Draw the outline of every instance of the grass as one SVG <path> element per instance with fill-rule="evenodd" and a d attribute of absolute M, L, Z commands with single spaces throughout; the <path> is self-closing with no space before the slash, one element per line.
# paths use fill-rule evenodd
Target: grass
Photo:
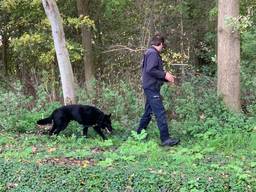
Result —
<path fill-rule="evenodd" d="M 3 95 L 0 100 L 0 129 L 0 191 L 35 192 L 52 191 L 56 192 L 83 191 L 97 192 L 108 191 L 113 192 L 117 191 L 132 192 L 151 192 L 155 191 L 164 192 L 179 191 L 183 192 L 214 191 L 219 192 L 224 191 L 251 192 L 256 191 L 256 136 L 255 111 L 248 116 L 230 113 L 226 109 L 211 92 L 205 95 L 196 96 L 192 85 L 187 84 L 180 88 L 185 92 L 177 97 L 168 94 L 176 91 L 165 92 L 165 106 L 172 120 L 170 128 L 172 135 L 181 139 L 181 144 L 171 148 L 160 146 L 159 131 L 155 122 L 151 123 L 146 133 L 138 135 L 130 130 L 135 130 L 143 110 L 142 101 L 136 97 L 133 91 L 125 88 L 120 91 L 108 89 L 97 95 L 98 107 L 112 113 L 113 120 L 114 134 L 109 136 L 107 141 L 104 141 L 90 128 L 88 138 L 82 137 L 80 125 L 73 123 L 58 136 L 50 137 L 44 134 L 42 129 L 36 129 L 35 121 L 48 115 L 61 103 L 45 103 L 41 106 L 40 102 L 31 110 L 26 109 L 27 101 L 19 96 L 15 99 L 15 95 Z M 96 104 L 85 98 L 85 94 L 81 94 L 81 99 L 79 103 Z M 195 97 L 192 102 L 189 96 Z"/>
<path fill-rule="evenodd" d="M 4 132 L 0 132 L 0 191 L 256 191 L 256 185 L 255 179 L 256 175 L 256 148 L 255 144 L 256 136 L 256 132 L 246 133 L 236 133 L 210 138 L 205 137 L 183 140 L 181 145 L 172 148 L 160 147 L 158 136 L 155 132 L 156 128 L 154 126 L 155 130 L 150 130 L 147 139 L 137 138 L 133 134 L 127 135 L 125 140 L 120 131 L 113 135 L 105 142 L 92 132 L 90 138 L 85 138 L 80 135 L 66 135 L 65 133 L 58 136 L 50 137 L 46 135 L 34 134 L 19 134 Z"/>

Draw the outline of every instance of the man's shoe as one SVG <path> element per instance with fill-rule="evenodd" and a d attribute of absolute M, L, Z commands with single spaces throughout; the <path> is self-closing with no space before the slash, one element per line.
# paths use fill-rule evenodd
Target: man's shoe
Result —
<path fill-rule="evenodd" d="M 168 139 L 161 143 L 163 144 L 160 145 L 165 146 L 172 146 L 176 145 L 181 141 L 179 139 L 171 138 Z"/>

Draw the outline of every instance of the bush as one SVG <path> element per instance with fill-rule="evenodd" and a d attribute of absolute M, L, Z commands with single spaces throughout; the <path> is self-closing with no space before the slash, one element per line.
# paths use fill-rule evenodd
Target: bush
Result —
<path fill-rule="evenodd" d="M 59 102 L 47 103 L 45 95 L 41 94 L 42 98 L 35 102 L 35 98 L 24 96 L 22 93 L 21 88 L 17 83 L 16 87 L 18 91 L 16 93 L 4 90 L 0 90 L 1 97 L 0 100 L 0 114 L 1 126 L 5 131 L 22 132 L 34 132 L 36 129 L 36 121 L 50 114 L 56 107 L 60 105 Z M 41 107 L 42 103 L 38 101 L 43 101 L 45 110 Z M 33 106 L 33 108 L 30 107 Z"/>
<path fill-rule="evenodd" d="M 209 132 L 219 134 L 223 134 L 223 132 L 228 132 L 238 130 L 249 131 L 254 128 L 255 124 L 253 121 L 254 117 L 249 117 L 243 114 L 236 114 L 228 111 L 221 100 L 216 96 L 216 90 L 212 88 L 215 83 L 214 78 L 204 77 L 191 77 L 179 86 L 168 87 L 167 85 L 163 86 L 162 91 L 165 107 L 169 115 L 173 118 L 172 122 L 176 127 L 171 126 L 173 131 L 186 137 L 194 137 L 198 134 Z M 122 82 L 118 85 L 110 85 L 96 83 L 94 85 L 93 91 L 88 94 L 82 89 L 78 89 L 78 102 L 82 104 L 96 105 L 106 113 L 111 113 L 114 127 L 117 132 L 124 132 L 124 136 L 129 135 L 131 130 L 135 130 L 138 125 L 141 116 L 143 112 L 144 104 L 142 92 L 137 92 L 130 86 Z M 39 88 L 38 93 L 41 97 L 34 102 L 31 98 L 27 98 L 21 94 L 2 91 L 0 100 L 1 126 L 5 130 L 21 132 L 32 132 L 36 131 L 36 120 L 44 118 L 51 114 L 53 110 L 61 105 L 59 102 L 47 103 L 47 95 L 44 90 Z M 247 107 L 251 114 L 255 114 L 255 103 Z M 70 124 L 73 128 L 66 132 L 72 135 L 72 129 L 74 130 L 80 125 L 76 124 Z M 27 108 L 32 101 L 35 103 L 33 109 Z"/>
<path fill-rule="evenodd" d="M 190 137 L 194 137 L 198 134 L 202 134 L 208 132 L 216 134 L 220 134 L 237 131 L 251 131 L 255 125 L 250 117 L 242 113 L 240 114 L 234 113 L 229 111 L 225 106 L 221 99 L 217 97 L 217 92 L 215 88 L 212 88 L 215 83 L 215 79 L 207 77 L 202 77 L 193 77 L 187 81 L 183 83 L 180 87 L 172 87 L 168 90 L 168 86 L 163 89 L 168 91 L 164 91 L 163 90 L 164 98 L 166 98 L 165 103 L 166 108 L 169 109 L 169 113 L 174 114 L 173 122 L 175 126 L 179 127 L 180 132 Z M 248 109 L 253 112 L 254 107 L 250 105 Z"/>

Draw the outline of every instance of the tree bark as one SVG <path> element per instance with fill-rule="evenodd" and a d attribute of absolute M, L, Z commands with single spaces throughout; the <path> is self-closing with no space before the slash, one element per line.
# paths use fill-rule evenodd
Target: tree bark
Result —
<path fill-rule="evenodd" d="M 51 65 L 51 73 L 50 73 L 52 77 L 50 78 L 52 79 L 51 86 L 51 90 L 52 92 L 51 97 L 52 101 L 56 101 L 57 99 L 57 95 L 56 80 L 55 76 L 56 72 L 55 67 L 56 62 L 52 62 Z"/>
<path fill-rule="evenodd" d="M 82 45 L 84 50 L 84 54 L 83 58 L 84 66 L 85 84 L 87 89 L 90 90 L 91 88 L 90 83 L 94 78 L 94 67 L 93 63 L 92 44 L 92 37 L 91 30 L 86 26 L 82 26 L 81 29 Z M 90 0 L 77 0 L 77 7 L 79 16 L 88 16 L 89 14 L 89 4 Z"/>
<path fill-rule="evenodd" d="M 217 87 L 218 93 L 223 99 L 228 108 L 236 112 L 240 112 L 240 36 L 238 31 L 233 27 L 226 24 L 225 19 L 229 17 L 236 18 L 239 16 L 239 0 L 219 0 L 218 5 L 218 54 L 217 52 L 218 60 L 218 80 Z"/>
<path fill-rule="evenodd" d="M 185 54 L 184 49 L 184 30 L 183 17 L 183 13 L 182 9 L 179 13 L 180 21 L 180 52 L 183 56 Z M 185 67 L 183 66 L 181 66 L 181 78 L 184 79 L 185 75 Z M 178 0 L 177 4 L 178 2 L 178 4 L 182 4 L 182 0 Z"/>
<path fill-rule="evenodd" d="M 43 6 L 46 14 L 51 24 L 52 32 L 57 59 L 60 72 L 62 86 L 64 99 L 64 105 L 68 104 L 75 103 L 75 102 L 74 79 L 72 67 L 70 62 L 69 55 L 66 45 L 65 36 L 63 28 L 62 20 L 55 0 L 42 0 Z"/>
<path fill-rule="evenodd" d="M 2 55 L 2 59 L 4 68 L 4 72 L 7 77 L 8 75 L 8 50 L 9 44 L 8 37 L 5 35 L 3 35 L 2 38 L 2 45 L 3 43 L 2 48 L 3 46 Z"/>

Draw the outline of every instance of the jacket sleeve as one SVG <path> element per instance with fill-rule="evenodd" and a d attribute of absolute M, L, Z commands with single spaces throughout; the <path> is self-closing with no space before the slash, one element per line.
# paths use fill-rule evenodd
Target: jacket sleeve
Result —
<path fill-rule="evenodd" d="M 158 79 L 165 80 L 165 74 L 167 74 L 163 71 L 165 70 L 160 69 L 158 65 L 159 65 L 159 59 L 157 55 L 157 53 L 152 53 L 154 52 L 150 53 L 147 57 L 146 64 L 146 72 L 153 77 L 157 78 Z"/>

